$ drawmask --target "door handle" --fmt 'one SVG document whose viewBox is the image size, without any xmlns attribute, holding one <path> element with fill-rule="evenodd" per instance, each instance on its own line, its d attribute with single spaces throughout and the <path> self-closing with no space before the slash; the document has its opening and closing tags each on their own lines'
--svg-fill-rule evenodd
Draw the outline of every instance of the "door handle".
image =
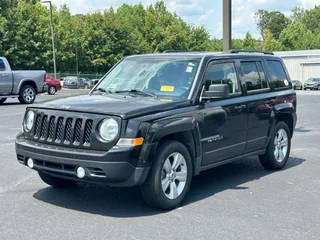
<svg viewBox="0 0 320 240">
<path fill-rule="evenodd" d="M 3 77 L 8 77 L 10 75 L 8 74 L 2 74 Z"/>
<path fill-rule="evenodd" d="M 239 110 L 239 111 L 247 107 L 245 106 L 247 105 L 241 104 L 243 105 L 238 105 L 234 107 L 235 110 Z"/>
</svg>

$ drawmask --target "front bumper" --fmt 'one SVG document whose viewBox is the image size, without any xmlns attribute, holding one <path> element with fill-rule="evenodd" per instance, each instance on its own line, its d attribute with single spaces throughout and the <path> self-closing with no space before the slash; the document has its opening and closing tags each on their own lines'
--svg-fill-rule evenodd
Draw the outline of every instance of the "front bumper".
<svg viewBox="0 0 320 240">
<path fill-rule="evenodd" d="M 34 161 L 34 170 L 41 171 L 56 177 L 94 183 L 100 183 L 112 186 L 122 186 L 124 187 L 140 185 L 144 182 L 148 174 L 150 168 L 148 166 L 144 167 L 135 167 L 128 161 L 132 150 L 132 148 L 126 148 L 111 150 L 107 152 L 95 151 L 91 150 L 81 151 L 77 149 L 58 148 L 55 146 L 50 146 L 45 144 L 41 144 L 27 140 L 18 136 L 16 140 L 16 152 L 18 160 L 21 164 L 26 165 L 27 158 L 32 158 Z M 76 173 L 76 169 L 80 166 L 86 169 L 86 177 L 82 179 L 77 178 Z"/>
</svg>

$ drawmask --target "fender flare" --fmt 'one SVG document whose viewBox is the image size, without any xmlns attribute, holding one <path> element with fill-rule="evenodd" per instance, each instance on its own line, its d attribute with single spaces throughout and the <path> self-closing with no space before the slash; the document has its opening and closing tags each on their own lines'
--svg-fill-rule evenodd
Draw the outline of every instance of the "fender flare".
<svg viewBox="0 0 320 240">
<path fill-rule="evenodd" d="M 201 138 L 198 121 L 192 117 L 179 117 L 175 118 L 172 118 L 160 120 L 155 122 L 151 124 L 148 131 L 146 135 L 145 142 L 141 150 L 140 161 L 146 163 L 152 164 L 149 157 L 155 153 L 157 149 L 158 145 L 162 138 L 177 133 L 177 134 L 182 133 L 188 132 L 192 134 L 193 139 L 191 140 L 194 145 L 194 154 L 190 153 L 193 163 L 194 168 L 193 171 L 194 175 L 199 174 L 202 157 L 202 148 L 200 138 Z M 186 142 L 190 142 L 189 138 Z"/>
<path fill-rule="evenodd" d="M 34 80 L 30 79 L 22 79 L 19 83 L 17 90 L 18 95 L 19 94 L 21 89 L 25 82 L 33 82 L 34 86 L 35 84 L 35 89 L 38 94 L 38 91 L 39 93 L 37 84 Z"/>
</svg>

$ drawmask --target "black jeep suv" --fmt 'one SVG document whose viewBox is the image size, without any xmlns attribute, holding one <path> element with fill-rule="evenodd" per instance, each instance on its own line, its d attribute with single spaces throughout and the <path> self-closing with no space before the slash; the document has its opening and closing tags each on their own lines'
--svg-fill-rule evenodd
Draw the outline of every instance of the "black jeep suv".
<svg viewBox="0 0 320 240">
<path fill-rule="evenodd" d="M 296 96 L 284 65 L 280 58 L 267 53 L 248 53 L 235 51 L 228 53 L 171 53 L 131 56 L 125 58 L 109 71 L 88 95 L 56 100 L 27 108 L 23 122 L 23 132 L 16 137 L 16 154 L 19 162 L 37 171 L 44 182 L 55 187 L 65 187 L 73 185 L 78 181 L 106 184 L 112 186 L 140 186 L 143 198 L 151 206 L 163 209 L 171 209 L 179 205 L 188 192 L 192 178 L 202 171 L 252 155 L 259 155 L 261 163 L 265 168 L 274 170 L 283 168 L 288 160 L 292 137 L 296 122 Z"/>
</svg>

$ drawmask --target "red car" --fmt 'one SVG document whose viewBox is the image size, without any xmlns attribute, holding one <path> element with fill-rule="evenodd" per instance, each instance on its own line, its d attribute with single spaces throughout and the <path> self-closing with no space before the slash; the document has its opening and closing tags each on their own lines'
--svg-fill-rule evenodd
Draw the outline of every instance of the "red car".
<svg viewBox="0 0 320 240">
<path fill-rule="evenodd" d="M 61 86 L 60 81 L 59 79 L 55 79 L 55 78 L 49 75 L 48 76 L 47 74 L 46 83 L 48 87 L 48 93 L 49 95 L 53 95 L 59 90 L 61 90 Z"/>
</svg>

